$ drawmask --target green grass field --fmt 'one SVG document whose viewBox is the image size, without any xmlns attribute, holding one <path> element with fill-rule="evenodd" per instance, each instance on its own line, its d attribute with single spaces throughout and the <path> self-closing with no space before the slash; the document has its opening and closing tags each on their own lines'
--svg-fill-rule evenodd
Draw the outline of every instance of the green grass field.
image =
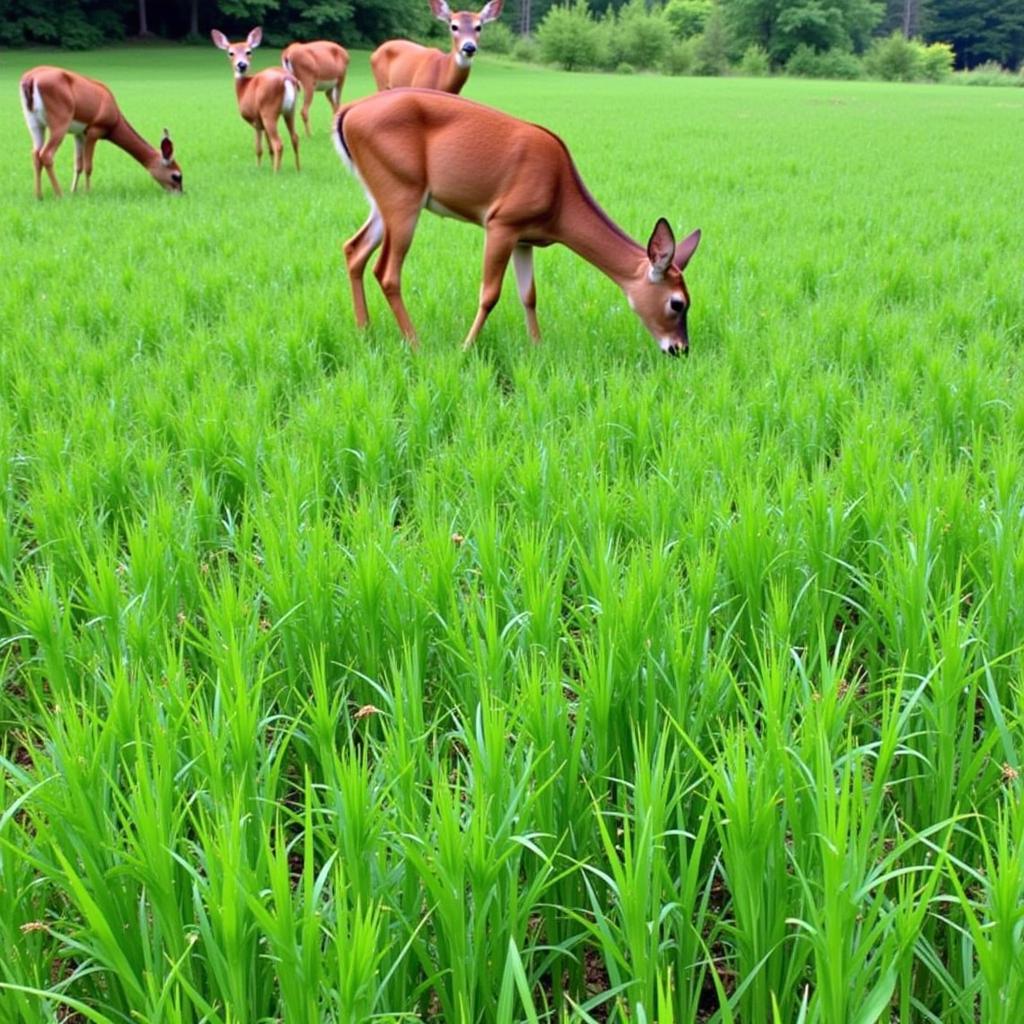
<svg viewBox="0 0 1024 1024">
<path fill-rule="evenodd" d="M 608 280 L 563 248 L 536 256 L 543 345 L 530 345 L 511 279 L 474 352 L 458 351 L 476 307 L 483 232 L 425 215 L 406 265 L 405 294 L 423 349 L 408 352 L 371 277 L 371 331 L 355 332 L 340 245 L 365 219 L 365 199 L 329 144 L 327 103 L 318 96 L 300 173 L 256 168 L 224 55 L 210 47 L 0 55 L 0 240 L 0 1024 L 63 1021 L 241 1024 L 424 1020 L 454 1024 L 540 1020 L 1016 1024 L 1024 1017 L 1024 433 L 1023 99 L 1011 90 L 560 74 L 481 60 L 464 92 L 561 133 L 598 201 L 641 242 L 659 216 L 705 237 L 689 269 L 691 359 L 665 359 Z M 90 194 L 34 200 L 29 141 L 16 97 L 19 74 L 49 61 L 104 78 L 135 127 L 152 142 L 171 128 L 187 194 L 166 196 L 130 158 L 101 142 Z M 366 53 L 354 53 L 346 98 L 371 91 Z M 73 145 L 58 154 L 60 179 L 69 183 Z"/>
</svg>

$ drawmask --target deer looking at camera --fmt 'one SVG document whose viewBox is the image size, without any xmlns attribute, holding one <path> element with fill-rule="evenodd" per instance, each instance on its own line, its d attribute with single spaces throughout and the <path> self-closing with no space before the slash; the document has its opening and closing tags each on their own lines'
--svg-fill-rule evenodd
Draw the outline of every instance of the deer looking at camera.
<svg viewBox="0 0 1024 1024">
<path fill-rule="evenodd" d="M 283 115 L 288 130 L 295 157 L 296 169 L 300 170 L 298 137 L 294 125 L 295 109 L 299 83 L 295 76 L 280 68 L 269 68 L 251 76 L 246 75 L 251 63 L 252 52 L 262 42 L 262 30 L 258 27 L 251 30 L 244 42 L 231 43 L 222 32 L 213 29 L 210 35 L 215 46 L 226 52 L 234 73 L 236 97 L 240 114 L 255 129 L 255 149 L 257 164 L 262 163 L 262 134 L 266 133 L 271 153 L 273 170 L 277 172 L 280 167 L 283 144 L 277 129 L 277 119 Z"/>
<path fill-rule="evenodd" d="M 418 338 L 401 296 L 401 270 L 422 209 L 482 225 L 486 233 L 479 307 L 463 347 L 471 347 L 500 295 L 504 273 L 511 257 L 530 336 L 539 342 L 533 269 L 533 247 L 561 242 L 618 283 L 634 311 L 667 355 L 688 353 L 687 313 L 691 302 L 682 274 L 700 241 L 699 229 L 677 244 L 667 220 L 659 218 L 645 248 L 634 241 L 608 217 L 586 189 L 562 140 L 546 129 L 460 97 L 430 90 L 407 89 L 379 93 L 341 108 L 335 123 L 335 143 L 341 157 L 363 185 L 370 203 L 370 217 L 344 247 L 358 327 L 369 323 L 362 274 L 375 249 L 383 248 L 373 271 L 402 331 L 414 349 Z"/>
<path fill-rule="evenodd" d="M 320 40 L 306 43 L 292 43 L 283 50 L 281 57 L 282 67 L 298 80 L 302 88 L 304 96 L 301 113 L 307 136 L 312 136 L 309 119 L 309 111 L 315 91 L 324 92 L 334 114 L 340 104 L 340 98 L 349 61 L 349 54 L 342 46 L 333 42 Z"/>
<path fill-rule="evenodd" d="M 137 160 L 164 189 L 180 193 L 183 188 L 181 169 L 173 158 L 173 146 L 166 129 L 158 150 L 143 139 L 123 116 L 110 89 L 100 82 L 58 67 L 40 66 L 25 73 L 20 80 L 20 93 L 24 116 L 32 139 L 36 198 L 42 199 L 41 172 L 46 171 L 55 195 L 62 195 L 53 167 L 55 155 L 66 134 L 71 133 L 75 142 L 75 160 L 71 191 L 75 193 L 83 170 L 85 174 L 85 190 L 89 191 L 96 141 L 106 138 Z M 48 129 L 49 139 L 44 141 Z"/>
<path fill-rule="evenodd" d="M 449 25 L 452 41 L 451 51 L 447 53 L 406 40 L 390 40 L 382 44 L 371 54 L 371 68 L 379 91 L 407 86 L 427 88 L 458 94 L 468 79 L 473 59 L 477 52 L 483 25 L 496 20 L 501 14 L 503 0 L 491 0 L 477 13 L 463 11 L 452 13 L 445 0 L 430 0 L 430 7 L 435 16 Z"/>
</svg>

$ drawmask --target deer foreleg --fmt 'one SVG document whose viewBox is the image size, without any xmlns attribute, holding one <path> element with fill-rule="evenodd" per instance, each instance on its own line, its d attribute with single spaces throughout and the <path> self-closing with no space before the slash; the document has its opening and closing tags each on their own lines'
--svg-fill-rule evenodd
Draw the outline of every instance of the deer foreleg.
<svg viewBox="0 0 1024 1024">
<path fill-rule="evenodd" d="M 514 235 L 499 228 L 489 227 L 487 231 L 484 255 L 483 276 L 481 287 L 479 308 L 469 332 L 462 346 L 464 351 L 469 349 L 474 343 L 490 312 L 497 303 L 500 296 L 503 276 L 516 245 L 516 240 Z"/>
<path fill-rule="evenodd" d="M 257 166 L 260 168 L 263 154 L 262 139 L 262 128 L 259 122 L 256 122 L 254 126 L 255 131 L 254 144 Z"/>
<path fill-rule="evenodd" d="M 536 315 L 536 292 L 534 279 L 533 258 L 533 246 L 519 244 L 515 246 L 512 256 L 519 294 L 525 313 L 529 334 L 534 343 L 539 343 L 541 337 Z"/>
</svg>

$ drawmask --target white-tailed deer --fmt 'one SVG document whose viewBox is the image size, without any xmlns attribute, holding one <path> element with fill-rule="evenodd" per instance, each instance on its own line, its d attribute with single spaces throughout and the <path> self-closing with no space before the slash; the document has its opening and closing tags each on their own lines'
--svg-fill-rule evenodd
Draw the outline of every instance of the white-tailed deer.
<svg viewBox="0 0 1024 1024">
<path fill-rule="evenodd" d="M 269 68 L 249 77 L 246 73 L 251 65 L 252 51 L 262 42 L 262 29 L 257 27 L 250 31 L 245 42 L 230 42 L 222 32 L 214 29 L 211 33 L 212 42 L 220 49 L 226 51 L 235 76 L 235 90 L 240 115 L 255 129 L 255 149 L 257 164 L 262 163 L 262 134 L 266 133 L 271 152 L 273 169 L 279 171 L 283 145 L 277 129 L 277 119 L 283 115 L 289 134 L 295 157 L 296 169 L 300 169 L 298 137 L 294 125 L 295 109 L 299 84 L 295 76 L 280 68 Z"/>
<path fill-rule="evenodd" d="M 148 170 L 154 179 L 168 191 L 181 192 L 183 187 L 181 170 L 173 158 L 173 145 L 166 130 L 158 150 L 145 141 L 122 115 L 110 89 L 99 82 L 57 67 L 39 66 L 25 73 L 20 80 L 21 101 L 26 122 L 33 141 L 33 158 L 36 197 L 42 199 L 41 171 L 46 170 L 55 195 L 62 195 L 53 167 L 54 157 L 66 134 L 71 133 L 75 141 L 75 160 L 71 191 L 75 193 L 83 170 L 85 174 L 85 188 L 89 191 L 96 141 L 107 139 L 128 153 Z M 48 129 L 50 138 L 44 141 Z"/>
<path fill-rule="evenodd" d="M 304 96 L 301 113 L 307 136 L 311 136 L 309 112 L 315 91 L 324 92 L 332 110 L 332 115 L 337 111 L 349 61 L 349 55 L 346 49 L 334 42 L 320 40 L 306 43 L 291 43 L 281 54 L 282 67 L 300 82 Z"/>
<path fill-rule="evenodd" d="M 479 224 L 486 232 L 479 308 L 463 346 L 471 347 L 500 295 L 504 273 L 511 256 L 530 336 L 539 342 L 532 248 L 561 242 L 619 284 L 631 307 L 667 355 L 688 353 L 687 315 L 690 301 L 682 273 L 701 240 L 699 229 L 677 244 L 667 220 L 659 218 L 645 248 L 632 240 L 603 211 L 585 187 L 563 141 L 546 129 L 465 99 L 434 91 L 413 89 L 380 93 L 342 107 L 335 122 L 335 146 L 366 191 L 371 215 L 344 247 L 358 326 L 369 323 L 362 274 L 375 249 L 383 248 L 373 271 L 403 333 L 415 349 L 418 338 L 401 297 L 401 270 L 422 209 Z"/>
<path fill-rule="evenodd" d="M 426 47 L 407 40 L 390 40 L 382 44 L 370 56 L 371 67 L 378 89 L 383 90 L 409 86 L 427 88 L 458 94 L 468 79 L 474 57 L 478 49 L 482 26 L 500 17 L 503 0 L 491 0 L 477 13 L 463 11 L 452 13 L 445 0 L 430 0 L 430 6 L 434 16 L 450 25 L 452 49 L 446 54 L 432 47 Z"/>
</svg>

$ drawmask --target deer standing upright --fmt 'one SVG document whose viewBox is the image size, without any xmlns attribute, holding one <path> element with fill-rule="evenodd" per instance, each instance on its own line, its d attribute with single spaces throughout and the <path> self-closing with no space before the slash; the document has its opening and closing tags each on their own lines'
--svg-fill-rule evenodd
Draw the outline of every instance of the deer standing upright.
<svg viewBox="0 0 1024 1024">
<path fill-rule="evenodd" d="M 687 313 L 690 301 L 682 273 L 701 240 L 699 229 L 677 244 L 667 220 L 659 218 L 645 248 L 636 243 L 608 217 L 586 189 L 562 140 L 543 128 L 465 99 L 432 90 L 406 89 L 376 94 L 341 108 L 335 122 L 335 143 L 340 156 L 362 183 L 370 203 L 370 217 L 344 247 L 357 325 L 369 323 L 362 274 L 375 249 L 383 248 L 373 271 L 404 335 L 415 349 L 418 340 L 401 295 L 401 270 L 422 209 L 479 224 L 486 230 L 482 283 L 478 311 L 463 345 L 471 347 L 500 295 L 504 272 L 511 257 L 531 338 L 539 342 L 533 269 L 533 247 L 561 242 L 603 272 L 622 288 L 630 305 L 667 355 L 688 353 Z"/>
<path fill-rule="evenodd" d="M 371 67 L 378 89 L 384 90 L 407 86 L 428 88 L 458 94 L 467 81 L 478 47 L 483 24 L 496 20 L 500 16 L 503 0 L 491 0 L 477 13 L 463 11 L 452 13 L 445 0 L 430 0 L 430 7 L 435 16 L 449 25 L 452 39 L 451 51 L 447 53 L 406 40 L 389 40 L 379 46 L 370 57 Z"/>
<path fill-rule="evenodd" d="M 337 111 L 349 61 L 349 54 L 342 46 L 333 42 L 320 40 L 306 43 L 291 43 L 281 54 L 282 67 L 300 82 L 304 96 L 301 113 L 307 136 L 312 136 L 309 119 L 309 111 L 315 91 L 324 92 L 332 110 L 332 115 Z"/>
<path fill-rule="evenodd" d="M 288 130 L 295 157 L 296 169 L 300 169 L 298 137 L 294 125 L 295 109 L 299 83 L 295 77 L 281 68 L 269 68 L 251 76 L 246 75 L 251 63 L 252 51 L 262 42 L 262 30 L 258 27 L 251 30 L 244 42 L 230 42 L 224 34 L 217 30 L 210 32 L 214 45 L 226 52 L 235 75 L 235 90 L 240 115 L 255 129 L 255 151 L 258 166 L 262 158 L 262 134 L 266 133 L 271 152 L 273 171 L 279 171 L 283 144 L 277 129 L 277 119 L 283 115 Z"/>
<path fill-rule="evenodd" d="M 59 197 L 62 193 L 53 168 L 54 157 L 66 134 L 71 133 L 75 141 L 75 163 L 71 191 L 76 192 L 81 174 L 85 172 L 85 189 L 89 191 L 96 141 L 106 139 L 125 151 L 141 164 L 162 187 L 169 191 L 182 192 L 183 186 L 181 169 L 173 158 L 173 145 L 166 130 L 158 150 L 145 141 L 123 116 L 110 89 L 102 83 L 67 70 L 49 66 L 39 66 L 25 73 L 20 80 L 20 93 L 25 120 L 32 138 L 36 197 L 42 199 L 41 172 L 46 171 L 55 194 Z"/>
</svg>

